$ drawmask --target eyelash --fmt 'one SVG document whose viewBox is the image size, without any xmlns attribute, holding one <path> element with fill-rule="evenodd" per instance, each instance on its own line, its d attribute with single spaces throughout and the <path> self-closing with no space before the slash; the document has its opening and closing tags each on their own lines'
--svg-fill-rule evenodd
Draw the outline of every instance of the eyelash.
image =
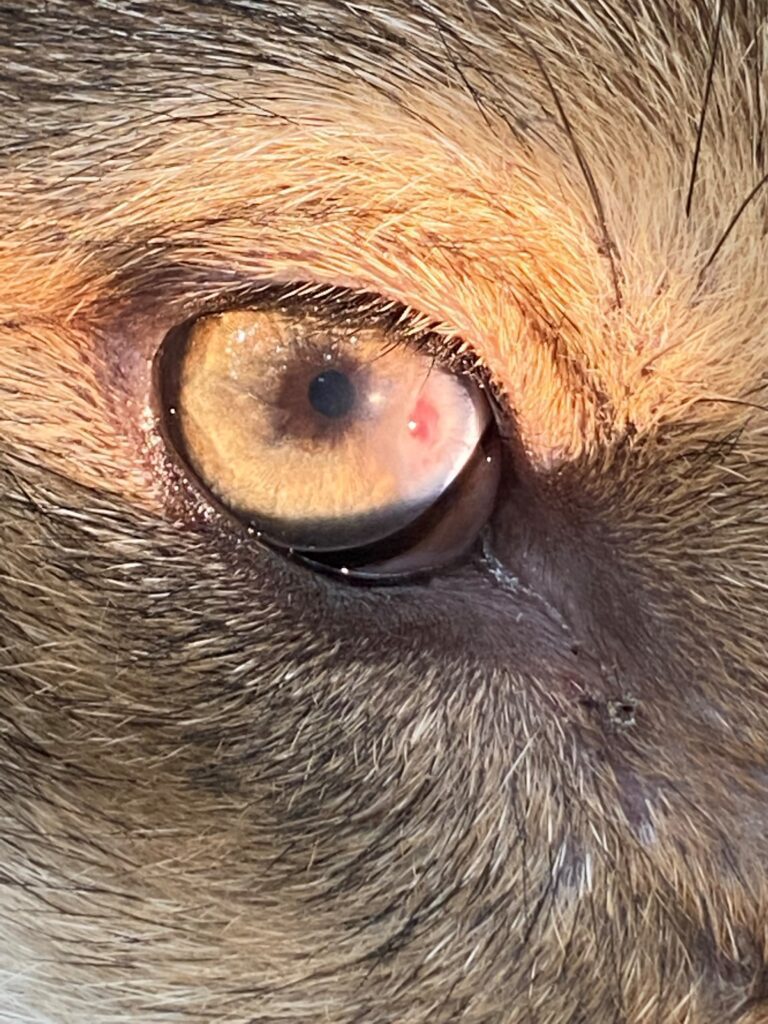
<svg viewBox="0 0 768 1024">
<path fill-rule="evenodd" d="M 344 317 L 373 318 L 382 322 L 402 341 L 431 356 L 445 368 L 468 377 L 485 390 L 503 407 L 504 397 L 482 363 L 462 338 L 456 335 L 450 325 L 432 320 L 417 310 L 375 293 L 310 282 L 283 284 L 267 283 L 247 283 L 223 290 L 199 303 L 186 302 L 184 321 L 171 330 L 178 331 L 186 328 L 195 320 L 204 316 L 252 306 L 265 307 L 315 302 L 325 318 L 335 320 L 339 329 L 343 329 Z"/>
</svg>

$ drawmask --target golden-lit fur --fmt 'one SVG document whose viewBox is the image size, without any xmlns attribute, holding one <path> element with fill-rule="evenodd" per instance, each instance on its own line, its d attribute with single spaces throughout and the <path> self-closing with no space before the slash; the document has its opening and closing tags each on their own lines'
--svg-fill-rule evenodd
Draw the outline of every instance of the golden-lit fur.
<svg viewBox="0 0 768 1024">
<path fill-rule="evenodd" d="M 0 129 L 0 548 L 4 555 L 0 604 L 0 1020 L 52 1024 L 176 1021 L 481 1024 L 759 1024 L 768 1020 L 768 415 L 768 202 L 766 136 L 768 6 L 761 0 L 647 0 L 342 3 L 55 1 L 0 10 Z M 255 546 L 183 520 L 164 461 L 152 394 L 152 359 L 166 332 L 229 290 L 263 282 L 305 282 L 363 289 L 404 303 L 475 354 L 507 397 L 524 466 L 498 511 L 498 563 L 382 592 L 315 578 Z"/>
</svg>

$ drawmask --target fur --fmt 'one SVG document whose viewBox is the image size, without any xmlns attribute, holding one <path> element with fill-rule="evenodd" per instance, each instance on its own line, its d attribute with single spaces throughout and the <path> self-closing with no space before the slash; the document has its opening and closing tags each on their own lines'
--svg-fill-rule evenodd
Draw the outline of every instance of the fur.
<svg viewBox="0 0 768 1024">
<path fill-rule="evenodd" d="M 139 1021 L 367 1024 L 760 1024 L 768 1020 L 768 510 L 768 283 L 766 122 L 768 7 L 763 0 L 546 0 L 467 3 L 193 0 L 31 0 L 0 6 L 0 551 L 0 1020 L 28 1024 L 115 1024 Z M 506 397 L 523 466 L 496 513 L 496 555 L 421 584 L 364 590 L 311 575 L 186 506 L 164 456 L 152 400 L 151 360 L 166 332 L 203 307 L 256 282 L 303 282 L 369 290 L 409 306 L 468 347 Z"/>
</svg>

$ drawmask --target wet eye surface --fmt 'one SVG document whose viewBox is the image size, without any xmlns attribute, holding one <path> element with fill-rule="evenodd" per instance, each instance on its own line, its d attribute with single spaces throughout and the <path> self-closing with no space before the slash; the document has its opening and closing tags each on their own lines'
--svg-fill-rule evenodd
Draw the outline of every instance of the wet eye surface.
<svg viewBox="0 0 768 1024">
<path fill-rule="evenodd" d="M 171 333 L 159 353 L 157 375 L 160 409 L 168 439 L 184 469 L 203 492 L 263 541 L 319 568 L 347 576 L 380 578 L 435 570 L 468 553 L 492 511 L 498 478 L 495 423 L 485 391 L 470 375 L 456 371 L 435 353 L 445 341 L 409 324 L 404 310 L 375 301 L 350 303 L 279 301 L 204 315 Z"/>
</svg>

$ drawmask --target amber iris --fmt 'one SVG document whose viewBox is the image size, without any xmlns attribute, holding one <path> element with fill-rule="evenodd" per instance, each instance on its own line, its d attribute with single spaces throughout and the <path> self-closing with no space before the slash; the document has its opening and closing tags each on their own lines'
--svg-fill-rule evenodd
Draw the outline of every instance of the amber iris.
<svg viewBox="0 0 768 1024">
<path fill-rule="evenodd" d="M 271 542 L 302 551 L 321 553 L 369 547 L 416 524 L 476 461 L 490 462 L 479 454 L 491 416 L 484 395 L 471 381 L 436 364 L 434 356 L 390 333 L 379 323 L 339 323 L 316 313 L 300 316 L 281 308 L 233 310 L 201 317 L 190 326 L 180 360 L 174 405 L 183 451 L 199 481 L 235 516 L 262 531 Z"/>
</svg>

